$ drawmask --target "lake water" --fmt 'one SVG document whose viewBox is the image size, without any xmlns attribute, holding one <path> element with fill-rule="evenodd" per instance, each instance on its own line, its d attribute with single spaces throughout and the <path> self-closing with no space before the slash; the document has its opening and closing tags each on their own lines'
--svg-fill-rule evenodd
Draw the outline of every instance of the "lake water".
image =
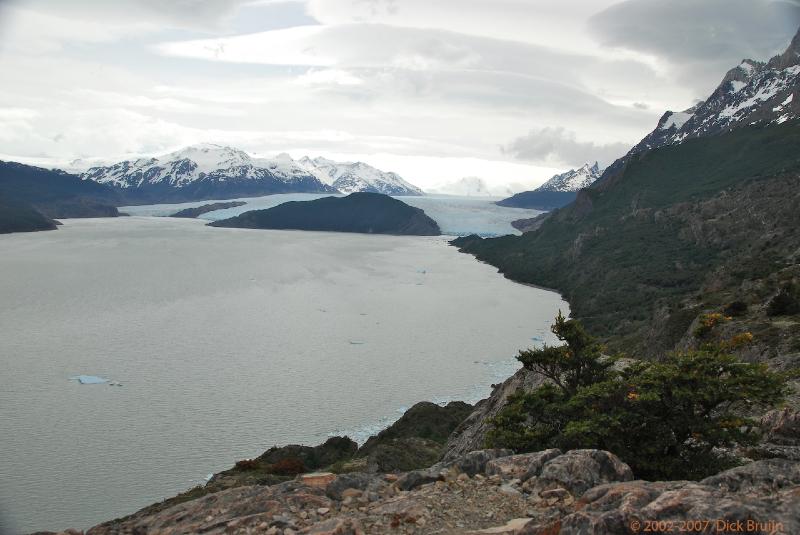
<svg viewBox="0 0 800 535">
<path fill-rule="evenodd" d="M 543 212 L 535 210 L 501 207 L 495 204 L 496 198 L 489 198 L 445 195 L 428 195 L 424 196 L 401 196 L 396 198 L 410 205 L 424 210 L 426 214 L 438 223 L 443 233 L 447 235 L 458 236 L 473 234 L 484 236 L 495 236 L 520 233 L 510 225 L 513 220 L 534 217 Z M 271 208 L 288 201 L 306 201 L 332 195 L 328 194 L 279 194 L 260 197 L 236 199 L 248 204 L 242 206 L 207 213 L 200 216 L 201 219 L 216 220 L 233 217 L 247 211 Z M 169 216 L 185 208 L 200 206 L 218 201 L 201 201 L 188 203 L 121 207 L 120 211 L 133 215 L 148 216 Z"/>
<path fill-rule="evenodd" d="M 58 231 L 0 236 L 0 354 L 3 364 L 0 387 L 0 531 L 17 532 L 87 526 L 125 514 L 203 482 L 207 474 L 231 467 L 235 460 L 256 456 L 271 446 L 292 443 L 318 444 L 333 434 L 348 434 L 360 440 L 398 418 L 404 409 L 418 401 L 477 400 L 489 394 L 491 383 L 503 380 L 517 368 L 516 350 L 538 344 L 532 337 L 553 341 L 548 327 L 558 309 L 568 310 L 557 294 L 509 282 L 492 268 L 456 251 L 441 237 L 404 237 L 310 232 L 206 228 L 203 221 L 165 218 L 131 217 L 114 219 L 68 220 Z M 99 376 L 124 385 L 79 384 L 69 378 L 82 374 Z"/>
</svg>

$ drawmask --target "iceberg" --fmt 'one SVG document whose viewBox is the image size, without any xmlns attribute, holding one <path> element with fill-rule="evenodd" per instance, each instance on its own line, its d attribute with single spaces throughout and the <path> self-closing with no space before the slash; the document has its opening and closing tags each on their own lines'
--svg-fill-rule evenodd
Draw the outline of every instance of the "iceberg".
<svg viewBox="0 0 800 535">
<path fill-rule="evenodd" d="M 79 375 L 69 378 L 72 380 L 77 380 L 81 384 L 101 384 L 106 383 L 109 381 L 101 377 L 89 375 Z"/>
</svg>

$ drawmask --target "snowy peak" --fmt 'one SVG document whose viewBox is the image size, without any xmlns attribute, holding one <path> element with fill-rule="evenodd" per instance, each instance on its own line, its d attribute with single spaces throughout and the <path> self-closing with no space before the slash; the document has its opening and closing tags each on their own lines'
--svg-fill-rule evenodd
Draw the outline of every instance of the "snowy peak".
<svg viewBox="0 0 800 535">
<path fill-rule="evenodd" d="M 120 162 L 113 165 L 93 167 L 81 175 L 83 179 L 111 185 L 129 191 L 157 190 L 161 192 L 172 189 L 201 190 L 210 196 L 212 191 L 236 191 L 238 195 L 249 196 L 281 192 L 343 192 L 368 191 L 396 195 L 422 195 L 422 191 L 394 173 L 386 173 L 361 162 L 341 163 L 326 159 L 304 157 L 296 161 L 286 152 L 271 158 L 256 158 L 237 148 L 210 143 L 195 144 L 155 158 L 142 158 Z"/>
<path fill-rule="evenodd" d="M 321 157 L 312 159 L 306 156 L 296 161 L 323 182 L 333 187 L 342 193 L 367 192 L 381 193 L 389 195 L 423 195 L 422 190 L 406 181 L 395 173 L 382 171 L 362 162 L 337 162 Z"/>
<path fill-rule="evenodd" d="M 800 90 L 800 30 L 783 54 L 774 57 L 765 63 L 749 59 L 743 60 L 739 65 L 728 71 L 719 85 L 707 99 L 682 112 L 667 112 L 661 117 L 655 130 L 632 149 L 631 154 L 666 145 L 678 144 L 689 138 L 719 134 L 736 128 L 760 124 L 778 124 L 800 117 L 800 104 L 794 94 Z"/>
<path fill-rule="evenodd" d="M 572 169 L 564 173 L 555 175 L 534 191 L 541 192 L 545 191 L 556 192 L 573 192 L 588 187 L 593 183 L 601 176 L 602 171 L 596 161 L 593 165 L 587 164 L 577 169 Z"/>
</svg>

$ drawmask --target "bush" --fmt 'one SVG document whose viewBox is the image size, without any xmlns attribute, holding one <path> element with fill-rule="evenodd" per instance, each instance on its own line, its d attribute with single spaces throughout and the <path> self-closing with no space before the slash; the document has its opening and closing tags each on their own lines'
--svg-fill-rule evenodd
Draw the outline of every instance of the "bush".
<svg viewBox="0 0 800 535">
<path fill-rule="evenodd" d="M 791 315 L 800 313 L 800 288 L 795 284 L 788 284 L 782 288 L 780 292 L 770 300 L 767 309 L 767 316 L 773 316 Z"/>
<path fill-rule="evenodd" d="M 726 306 L 723 312 L 726 316 L 737 317 L 741 316 L 747 313 L 748 309 L 747 303 L 738 300 L 732 302 Z"/>
<path fill-rule="evenodd" d="M 307 472 L 306 467 L 301 459 L 297 458 L 284 458 L 271 465 L 267 471 L 276 475 L 293 476 Z"/>
<path fill-rule="evenodd" d="M 756 422 L 740 415 L 751 404 L 772 406 L 786 394 L 785 378 L 767 370 L 766 365 L 743 363 L 726 353 L 723 347 L 707 345 L 699 350 L 670 356 L 659 362 L 638 362 L 621 371 L 612 370 L 609 359 L 601 356 L 599 348 L 591 339 L 574 335 L 583 331 L 573 319 L 567 322 L 559 315 L 552 329 L 567 346 L 521 352 L 521 360 L 527 369 L 546 370 L 556 380 L 533 391 L 513 396 L 507 406 L 492 420 L 487 442 L 490 447 L 510 447 L 518 452 L 535 451 L 556 447 L 562 449 L 595 448 L 611 451 L 628 463 L 639 477 L 649 479 L 700 479 L 732 465 L 730 459 L 716 454 L 716 448 L 752 444 L 757 440 Z M 582 375 L 587 368 L 599 371 L 595 376 Z"/>
</svg>

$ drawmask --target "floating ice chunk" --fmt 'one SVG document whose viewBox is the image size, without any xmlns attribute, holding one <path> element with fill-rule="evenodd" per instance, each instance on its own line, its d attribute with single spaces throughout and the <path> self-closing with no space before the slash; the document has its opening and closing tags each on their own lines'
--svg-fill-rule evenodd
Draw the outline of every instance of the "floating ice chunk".
<svg viewBox="0 0 800 535">
<path fill-rule="evenodd" d="M 538 336 L 535 336 L 531 338 L 532 341 L 541 342 L 544 340 L 542 338 Z"/>
<path fill-rule="evenodd" d="M 352 345 L 361 345 L 365 344 L 365 342 L 361 340 L 351 340 L 348 342 Z"/>
<path fill-rule="evenodd" d="M 69 378 L 72 380 L 77 380 L 81 384 L 101 384 L 109 382 L 107 379 L 101 377 L 89 375 L 80 375 Z"/>
</svg>

